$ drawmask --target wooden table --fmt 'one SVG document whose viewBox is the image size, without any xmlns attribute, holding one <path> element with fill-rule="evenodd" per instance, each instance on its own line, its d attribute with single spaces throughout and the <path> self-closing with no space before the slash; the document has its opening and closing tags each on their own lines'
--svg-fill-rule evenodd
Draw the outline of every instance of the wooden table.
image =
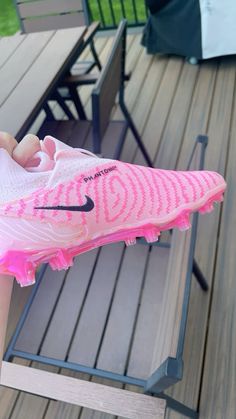
<svg viewBox="0 0 236 419">
<path fill-rule="evenodd" d="M 75 29 L 69 29 L 36 33 L 24 35 L 17 35 L 0 39 L 0 130 L 6 131 L 19 138 L 25 134 L 41 109 L 44 103 L 57 85 L 60 79 L 69 69 L 79 54 L 86 27 L 80 27 Z M 1 374 L 1 364 L 10 302 L 13 282 L 13 278 L 4 275 L 0 275 L 0 376 Z"/>
<path fill-rule="evenodd" d="M 85 26 L 77 28 L 49 31 L 24 35 L 17 35 L 0 39 L 0 130 L 6 131 L 19 138 L 26 133 L 32 123 L 45 102 L 60 80 L 69 69 L 76 59 L 79 54 L 82 41 L 86 28 Z"/>
</svg>

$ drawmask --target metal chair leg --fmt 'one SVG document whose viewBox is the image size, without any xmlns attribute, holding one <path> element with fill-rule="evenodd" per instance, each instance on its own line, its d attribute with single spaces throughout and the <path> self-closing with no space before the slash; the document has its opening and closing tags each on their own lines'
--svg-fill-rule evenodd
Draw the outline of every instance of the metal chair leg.
<svg viewBox="0 0 236 419">
<path fill-rule="evenodd" d="M 209 287 L 207 282 L 195 259 L 193 261 L 193 274 L 194 274 L 196 279 L 201 287 L 205 292 L 208 291 Z"/>
<path fill-rule="evenodd" d="M 95 48 L 94 43 L 95 42 L 91 41 L 90 46 L 91 52 L 93 56 L 95 63 L 95 64 L 98 68 L 100 72 L 102 68 L 102 66 L 99 59 L 97 52 Z"/>
<path fill-rule="evenodd" d="M 56 119 L 55 118 L 51 109 L 49 105 L 47 104 L 49 103 L 45 103 L 43 107 L 44 110 L 46 114 L 46 118 L 48 121 L 52 121 Z"/>
<path fill-rule="evenodd" d="M 132 119 L 126 106 L 123 102 L 120 102 L 120 106 L 123 113 L 131 130 L 138 145 L 149 167 L 153 167 L 153 163 L 143 143 L 135 125 Z"/>
<path fill-rule="evenodd" d="M 76 88 L 75 86 L 68 86 L 70 97 L 74 104 L 80 120 L 87 120 L 87 117 L 83 106 Z"/>
<path fill-rule="evenodd" d="M 195 419 L 198 419 L 199 415 L 200 414 L 196 411 L 188 407 L 182 403 L 169 396 L 165 394 L 162 394 L 161 397 L 165 399 L 167 403 L 167 407 L 187 417 Z M 159 394 L 158 397 L 160 397 Z"/>
<path fill-rule="evenodd" d="M 59 92 L 55 92 L 53 98 L 57 101 L 59 105 L 62 109 L 66 115 L 69 119 L 70 120 L 74 120 L 76 119 L 65 102 L 65 99 L 61 96 Z"/>
</svg>

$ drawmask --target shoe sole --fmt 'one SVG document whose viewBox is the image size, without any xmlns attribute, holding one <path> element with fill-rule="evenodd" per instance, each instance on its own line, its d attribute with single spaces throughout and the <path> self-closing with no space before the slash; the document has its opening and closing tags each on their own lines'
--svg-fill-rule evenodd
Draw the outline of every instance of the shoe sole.
<svg viewBox="0 0 236 419">
<path fill-rule="evenodd" d="M 85 252 L 104 245 L 116 242 L 124 241 L 128 245 L 132 245 L 136 243 L 136 238 L 144 237 L 148 243 L 152 243 L 158 240 L 161 232 L 169 229 L 177 228 L 182 231 L 189 229 L 191 225 L 190 220 L 190 214 L 197 211 L 200 213 L 208 213 L 212 211 L 214 202 L 223 202 L 223 194 L 227 185 L 225 184 L 219 186 L 208 194 L 202 200 L 197 202 L 194 207 L 191 204 L 191 208 L 186 206 L 178 209 L 178 213 L 169 215 L 156 222 L 152 222 L 142 226 L 135 226 L 129 229 L 121 230 L 89 241 L 81 245 L 72 247 L 68 249 L 61 248 L 43 249 L 26 252 L 18 250 L 9 250 L 0 256 L 0 273 L 11 275 L 15 276 L 18 283 L 22 286 L 31 285 L 35 283 L 35 272 L 39 265 L 43 263 L 48 263 L 53 270 L 67 269 L 73 265 L 73 258 L 78 255 Z"/>
</svg>

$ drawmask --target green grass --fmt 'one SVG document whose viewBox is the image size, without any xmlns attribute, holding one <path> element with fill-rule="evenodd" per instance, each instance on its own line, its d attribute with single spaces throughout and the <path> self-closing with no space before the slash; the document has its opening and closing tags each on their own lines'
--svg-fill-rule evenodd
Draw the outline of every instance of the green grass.
<svg viewBox="0 0 236 419">
<path fill-rule="evenodd" d="M 0 36 L 12 35 L 19 30 L 19 24 L 14 5 L 13 0 L 0 0 Z M 137 15 L 135 18 L 133 6 L 133 0 L 123 0 L 125 16 L 130 23 L 134 23 L 136 18 L 140 22 L 144 22 L 146 20 L 145 5 L 145 0 L 135 0 Z M 100 3 L 102 6 L 102 12 L 104 17 L 105 25 L 111 26 L 113 21 L 108 0 L 101 0 Z M 115 21 L 117 24 L 122 17 L 122 9 L 120 0 L 113 0 L 111 1 L 114 13 Z M 92 15 L 94 20 L 101 20 L 99 11 L 98 6 L 97 0 L 90 0 L 90 4 Z"/>
<path fill-rule="evenodd" d="M 0 0 L 0 36 L 11 35 L 18 31 L 19 29 L 19 25 L 17 16 L 15 10 L 14 5 L 12 0 Z"/>
</svg>

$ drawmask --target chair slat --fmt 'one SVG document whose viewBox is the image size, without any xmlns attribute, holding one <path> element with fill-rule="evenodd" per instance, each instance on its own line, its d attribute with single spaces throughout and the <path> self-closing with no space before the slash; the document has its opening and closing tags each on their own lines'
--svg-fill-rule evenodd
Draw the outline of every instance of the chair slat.
<svg viewBox="0 0 236 419">
<path fill-rule="evenodd" d="M 141 394 L 114 388 L 61 375 L 39 370 L 34 368 L 26 367 L 11 363 L 3 362 L 1 381 L 2 385 L 11 387 L 42 396 L 93 409 L 131 419 L 164 419 L 166 405 L 166 401 L 164 400 Z"/>
<path fill-rule="evenodd" d="M 163 306 L 163 296 L 165 288 L 166 278 L 170 253 L 170 249 L 161 247 L 153 246 L 150 255 L 142 297 L 140 304 L 140 308 L 130 356 L 127 374 L 130 376 L 145 379 L 149 378 L 150 369 L 152 361 L 153 350 L 156 340 L 157 332 L 160 321 L 160 316 Z"/>
<path fill-rule="evenodd" d="M 94 365 L 106 323 L 110 305 L 116 282 L 117 275 L 123 255 L 123 244 L 119 243 L 116 243 L 102 248 L 93 276 L 93 279 L 81 314 L 79 323 L 77 327 L 69 353 L 68 361 L 90 366 Z"/>
<path fill-rule="evenodd" d="M 120 86 L 121 62 L 121 58 L 122 50 L 120 45 L 114 56 L 114 60 L 110 66 L 100 90 L 99 98 L 100 118 L 100 134 L 102 138 L 104 135 L 108 125 L 110 119 L 110 115 L 112 110 L 114 106 L 116 96 Z"/>
<path fill-rule="evenodd" d="M 113 300 L 109 318 L 106 327 L 97 364 L 97 367 L 104 370 L 112 371 L 124 374 L 129 353 L 130 344 L 131 344 L 136 317 L 139 306 L 140 297 L 142 290 L 143 280 L 149 249 L 147 245 L 144 249 L 142 246 L 134 246 L 126 249 L 115 293 Z"/>
<path fill-rule="evenodd" d="M 76 11 L 83 11 L 82 4 L 82 0 L 41 0 L 37 1 L 30 1 L 22 3 L 18 2 L 18 6 L 20 14 L 22 18 L 44 15 L 53 14 L 68 13 Z"/>
<path fill-rule="evenodd" d="M 24 351 L 27 347 L 27 351 L 33 354 L 37 354 L 43 338 L 45 330 L 48 324 L 48 320 L 52 314 L 54 306 L 56 302 L 63 284 L 65 273 L 64 271 L 57 272 L 53 271 L 48 267 L 45 274 L 34 301 L 37 302 L 30 307 L 29 315 L 26 320 L 19 336 L 17 340 L 15 348 Z"/>
<path fill-rule="evenodd" d="M 188 271 L 191 261 L 192 256 L 191 251 L 191 240 L 194 240 L 194 227 L 185 232 L 174 229 L 172 234 L 170 254 L 166 279 L 166 283 L 163 298 L 163 302 L 156 342 L 154 347 L 152 365 L 150 373 L 153 374 L 168 357 L 177 358 L 178 345 L 180 341 L 180 334 L 184 304 L 188 304 L 188 301 L 184 301 L 186 288 L 190 280 Z M 199 146 L 195 151 L 191 163 L 190 170 L 195 170 L 200 167 L 201 155 L 201 149 Z"/>
<path fill-rule="evenodd" d="M 32 32 L 37 32 L 49 30 L 53 30 L 69 28 L 86 25 L 84 13 L 82 12 L 77 12 L 72 14 L 56 15 L 45 16 L 37 18 L 23 20 L 22 23 L 23 27 L 23 31 L 27 33 Z"/>
<path fill-rule="evenodd" d="M 73 268 L 68 273 L 65 284 L 62 291 L 54 313 L 51 319 L 41 350 L 40 354 L 46 356 L 62 360 L 66 359 L 67 349 L 75 327 L 77 319 L 83 304 L 94 265 L 97 255 L 97 250 L 93 250 L 88 253 L 83 254 L 78 258 L 76 258 Z M 54 339 L 56 335 L 58 339 Z"/>
<path fill-rule="evenodd" d="M 176 358 L 179 334 L 182 316 L 182 310 L 187 272 L 189 254 L 190 250 L 191 230 L 188 230 L 186 233 L 175 230 L 172 237 L 170 254 L 165 289 L 163 297 L 164 304 L 162 306 L 162 310 L 159 323 L 159 330 L 154 348 L 152 365 L 150 373 L 152 373 L 169 357 Z"/>
<path fill-rule="evenodd" d="M 126 21 L 123 21 L 120 25 L 114 40 L 111 52 L 107 62 L 103 68 L 100 76 L 92 92 L 92 103 L 94 119 L 94 134 L 95 136 L 99 135 L 99 140 L 100 142 L 107 128 L 109 122 L 111 111 L 114 105 L 116 96 L 120 89 L 124 58 L 124 38 L 126 34 Z"/>
</svg>

